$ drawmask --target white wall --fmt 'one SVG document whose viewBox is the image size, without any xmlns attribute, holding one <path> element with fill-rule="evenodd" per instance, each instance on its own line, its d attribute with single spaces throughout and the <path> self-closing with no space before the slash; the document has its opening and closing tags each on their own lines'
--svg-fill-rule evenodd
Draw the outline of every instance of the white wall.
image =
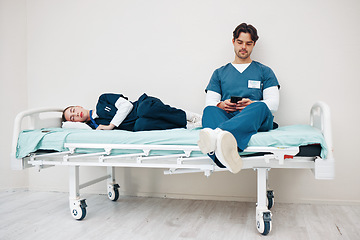
<svg viewBox="0 0 360 240">
<path fill-rule="evenodd" d="M 25 1 L 15 0 L 17 1 L 10 1 L 0 0 L 0 107 L 2 110 L 0 114 L 0 124 L 1 128 L 0 139 L 0 189 L 17 188 L 23 188 L 28 187 L 28 171 L 20 171 L 22 172 L 11 171 L 10 162 L 10 156 L 13 122 L 16 115 L 19 111 L 27 110 L 28 104 L 27 90 L 26 61 L 26 6 Z"/>
<path fill-rule="evenodd" d="M 26 2 L 26 31 L 27 71 L 26 80 L 28 93 L 20 96 L 26 99 L 29 107 L 59 106 L 64 107 L 71 104 L 93 107 L 99 94 L 106 92 L 124 93 L 133 101 L 143 92 L 156 96 L 172 105 L 198 112 L 202 111 L 205 96 L 204 90 L 214 69 L 233 60 L 232 31 L 240 22 L 248 22 L 257 27 L 260 38 L 251 57 L 273 68 L 281 84 L 281 106 L 275 117 L 279 125 L 303 124 L 308 122 L 310 106 L 317 100 L 323 100 L 331 106 L 336 164 L 336 179 L 331 181 L 315 181 L 311 172 L 306 170 L 270 170 L 270 185 L 276 190 L 277 201 L 290 202 L 341 202 L 360 203 L 360 188 L 355 187 L 360 181 L 360 177 L 357 171 L 360 167 L 360 158 L 355 152 L 358 143 L 359 127 L 356 120 L 360 117 L 355 96 L 360 84 L 356 78 L 360 45 L 360 31 L 358 27 L 360 2 L 354 0 L 284 1 L 242 1 L 236 0 L 214 1 L 165 1 L 160 0 L 146 1 L 122 1 L 76 0 L 58 1 L 32 0 Z M 164 176 L 160 170 L 129 169 L 118 169 L 119 182 L 125 194 L 223 199 L 254 200 L 256 195 L 256 176 L 253 170 L 245 170 L 238 174 L 222 173 L 214 174 L 208 179 L 200 174 L 173 176 Z M 54 168 L 39 173 L 33 170 L 29 171 L 29 189 L 67 190 L 67 168 Z M 87 168 L 83 170 L 84 180 L 98 174 L 97 169 Z M 99 184 L 86 191 L 104 192 L 104 184 Z M 16 101 L 17 109 L 25 103 Z"/>
</svg>

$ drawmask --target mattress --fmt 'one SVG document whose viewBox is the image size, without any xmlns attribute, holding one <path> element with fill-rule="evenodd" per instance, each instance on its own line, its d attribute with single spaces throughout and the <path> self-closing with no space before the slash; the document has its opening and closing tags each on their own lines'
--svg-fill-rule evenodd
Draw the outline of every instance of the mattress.
<svg viewBox="0 0 360 240">
<path fill-rule="evenodd" d="M 46 129 L 30 130 L 24 130 L 19 135 L 16 154 L 16 158 L 22 158 L 27 156 L 31 153 L 41 150 L 60 151 L 64 151 L 69 150 L 64 147 L 64 143 L 84 143 L 107 144 L 138 144 L 142 145 L 146 144 L 157 145 L 197 145 L 200 129 L 194 129 L 190 130 L 184 129 L 159 130 L 149 131 L 133 132 L 120 130 L 106 131 L 102 131 L 83 129 L 47 128 Z M 321 157 L 326 159 L 327 151 L 327 147 L 321 131 L 308 125 L 293 125 L 281 127 L 267 132 L 260 132 L 252 136 L 248 146 L 261 147 L 274 147 L 283 148 L 305 146 L 315 144 L 320 144 L 321 148 Z M 81 153 L 95 151 L 88 149 L 76 149 Z M 116 154 L 123 153 L 131 153 L 127 150 L 118 150 Z M 202 154 L 199 152 L 196 154 Z"/>
</svg>

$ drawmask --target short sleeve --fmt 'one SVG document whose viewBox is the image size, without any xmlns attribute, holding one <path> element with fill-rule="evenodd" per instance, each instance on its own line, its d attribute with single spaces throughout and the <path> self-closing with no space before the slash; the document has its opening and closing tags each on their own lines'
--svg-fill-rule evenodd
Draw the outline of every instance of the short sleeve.
<svg viewBox="0 0 360 240">
<path fill-rule="evenodd" d="M 218 72 L 218 70 L 215 70 L 211 78 L 207 87 L 206 86 L 205 92 L 207 92 L 209 90 L 220 94 L 221 95 L 222 93 L 220 80 Z"/>
<path fill-rule="evenodd" d="M 263 89 L 269 88 L 270 87 L 277 86 L 279 89 L 280 87 L 279 83 L 274 73 L 271 68 L 267 67 L 266 68 L 265 65 L 263 70 L 264 76 Z"/>
</svg>

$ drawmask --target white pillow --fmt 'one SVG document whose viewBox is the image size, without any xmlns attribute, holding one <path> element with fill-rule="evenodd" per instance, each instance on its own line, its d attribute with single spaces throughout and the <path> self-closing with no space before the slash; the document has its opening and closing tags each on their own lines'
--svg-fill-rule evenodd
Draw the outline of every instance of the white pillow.
<svg viewBox="0 0 360 240">
<path fill-rule="evenodd" d="M 81 122 L 77 122 L 65 121 L 67 122 L 62 122 L 62 128 L 80 129 L 93 129 L 90 126 L 85 123 Z"/>
</svg>

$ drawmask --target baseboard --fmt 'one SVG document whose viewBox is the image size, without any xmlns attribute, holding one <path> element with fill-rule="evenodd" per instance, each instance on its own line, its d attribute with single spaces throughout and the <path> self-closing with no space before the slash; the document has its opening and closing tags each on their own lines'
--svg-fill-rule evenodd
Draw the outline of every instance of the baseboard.
<svg viewBox="0 0 360 240">
<path fill-rule="evenodd" d="M 17 191 L 29 191 L 29 188 L 27 187 L 14 187 L 10 188 L 6 187 L 2 187 L 4 188 L 0 188 L 0 191 L 10 191 L 8 192 L 12 191 L 14 192 Z"/>
<path fill-rule="evenodd" d="M 160 198 L 179 199 L 200 200 L 206 200 L 223 201 L 227 201 L 248 202 L 256 202 L 256 198 L 250 197 L 229 196 L 208 195 L 200 195 L 186 194 L 166 193 L 158 193 L 144 192 L 140 193 L 138 192 L 120 191 L 120 195 L 126 196 L 143 197 L 153 197 Z"/>
<path fill-rule="evenodd" d="M 160 193 L 142 192 L 120 191 L 120 196 L 147 197 L 167 198 L 174 199 L 204 200 L 225 201 L 248 202 L 252 202 L 256 203 L 257 200 L 256 197 L 248 197 L 230 196 L 208 195 L 181 194 L 171 193 Z M 318 204 L 341 205 L 360 205 L 360 200 L 354 200 L 332 199 L 307 199 L 305 198 L 301 199 L 297 199 L 277 200 L 275 195 L 275 202 L 289 204 Z"/>
<path fill-rule="evenodd" d="M 224 201 L 247 202 L 251 202 L 256 203 L 256 197 L 227 196 L 213 195 L 204 195 L 171 193 L 149 192 L 140 192 L 124 191 L 120 191 L 120 196 L 143 197 L 150 197 L 161 198 L 178 199 L 203 200 Z M 283 199 L 277 199 L 275 194 L 275 203 L 296 204 L 318 204 L 341 205 L 360 205 L 360 200 L 329 199 L 317 199 L 313 198 L 289 199 L 291 198 Z M 42 191 L 46 192 L 50 190 L 47 188 L 30 188 L 20 187 L 18 188 L 4 189 L 0 189 L 0 191 Z M 106 195 L 106 192 L 102 191 L 97 191 L 94 189 L 84 189 L 80 194 L 102 194 Z M 60 188 L 58 189 L 52 189 L 51 192 L 61 192 L 68 193 L 67 189 Z"/>
</svg>

